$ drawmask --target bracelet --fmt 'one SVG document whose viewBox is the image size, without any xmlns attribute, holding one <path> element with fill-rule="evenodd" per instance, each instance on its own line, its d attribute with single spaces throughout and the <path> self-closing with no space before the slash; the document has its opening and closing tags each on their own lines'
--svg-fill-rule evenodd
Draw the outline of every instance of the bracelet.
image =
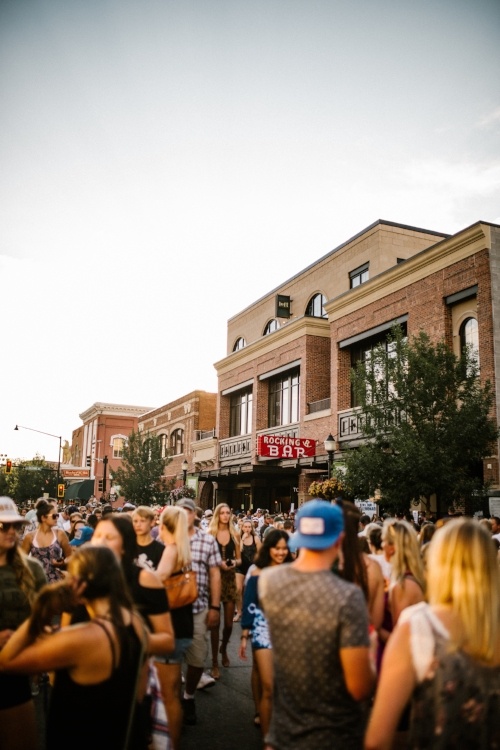
<svg viewBox="0 0 500 750">
<path fill-rule="evenodd" d="M 246 635 L 241 635 L 240 640 L 245 639 L 247 640 L 248 638 L 248 636 Z"/>
<path fill-rule="evenodd" d="M 219 613 L 220 611 L 220 606 L 210 605 L 209 609 L 218 611 Z"/>
</svg>

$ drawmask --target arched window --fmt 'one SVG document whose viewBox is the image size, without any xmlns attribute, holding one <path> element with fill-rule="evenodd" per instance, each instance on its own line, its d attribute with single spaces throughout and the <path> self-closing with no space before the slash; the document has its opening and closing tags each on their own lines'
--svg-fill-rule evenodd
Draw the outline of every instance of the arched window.
<svg viewBox="0 0 500 750">
<path fill-rule="evenodd" d="M 168 437 L 167 435 L 163 433 L 159 435 L 160 440 L 161 454 L 161 458 L 166 458 L 168 455 Z"/>
<path fill-rule="evenodd" d="M 172 455 L 181 455 L 184 451 L 184 429 L 178 428 L 171 433 L 170 438 L 170 447 Z"/>
<path fill-rule="evenodd" d="M 271 319 L 266 325 L 266 326 L 263 333 L 264 336 L 269 334 L 275 331 L 279 328 L 279 324 L 277 320 L 275 319 Z"/>
<path fill-rule="evenodd" d="M 244 338 L 242 337 L 238 337 L 233 347 L 233 352 L 240 350 L 246 346 L 246 342 Z"/>
<path fill-rule="evenodd" d="M 320 293 L 316 293 L 310 300 L 307 306 L 306 311 L 306 316 L 315 317 L 327 318 L 327 315 L 325 311 L 324 306 L 326 303 L 326 297 Z"/>
<path fill-rule="evenodd" d="M 462 353 L 468 348 L 475 361 L 478 368 L 479 368 L 479 342 L 478 323 L 475 318 L 470 317 L 463 322 L 460 328 L 460 349 Z"/>
</svg>

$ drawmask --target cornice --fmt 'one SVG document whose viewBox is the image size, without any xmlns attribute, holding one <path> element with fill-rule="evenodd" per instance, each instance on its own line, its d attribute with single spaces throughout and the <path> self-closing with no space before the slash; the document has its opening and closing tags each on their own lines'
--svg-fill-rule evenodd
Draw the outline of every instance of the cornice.
<svg viewBox="0 0 500 750">
<path fill-rule="evenodd" d="M 383 272 L 367 282 L 345 293 L 326 303 L 325 308 L 330 322 L 360 309 L 391 293 L 398 291 L 440 270 L 490 246 L 490 227 L 482 223 L 477 223 L 459 233 L 436 244 L 426 249 L 388 270 Z"/>
<path fill-rule="evenodd" d="M 257 357 L 274 352 L 277 348 L 288 345 L 295 340 L 308 335 L 329 338 L 330 334 L 329 323 L 327 319 L 304 316 L 291 321 L 271 334 L 262 337 L 213 364 L 219 376 L 236 368 L 254 361 Z"/>
<path fill-rule="evenodd" d="M 154 409 L 151 407 L 144 407 L 132 405 L 127 405 L 113 404 L 101 402 L 97 402 L 83 412 L 79 414 L 80 419 L 85 422 L 86 422 L 93 418 L 101 415 L 110 416 L 131 416 L 136 417 L 140 416 Z"/>
</svg>

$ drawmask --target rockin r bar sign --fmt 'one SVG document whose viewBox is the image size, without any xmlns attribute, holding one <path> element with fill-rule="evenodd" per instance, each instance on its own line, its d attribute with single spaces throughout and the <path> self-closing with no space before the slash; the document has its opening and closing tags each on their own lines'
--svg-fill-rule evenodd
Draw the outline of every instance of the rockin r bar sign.
<svg viewBox="0 0 500 750">
<path fill-rule="evenodd" d="M 257 441 L 257 452 L 259 456 L 271 458 L 289 458 L 313 457 L 315 454 L 316 444 L 316 440 L 298 438 L 276 435 L 260 435 Z"/>
</svg>

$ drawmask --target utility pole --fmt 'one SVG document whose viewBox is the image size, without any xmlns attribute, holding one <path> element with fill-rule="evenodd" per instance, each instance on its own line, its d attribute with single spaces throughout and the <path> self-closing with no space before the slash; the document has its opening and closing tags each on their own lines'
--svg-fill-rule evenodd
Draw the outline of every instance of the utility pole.
<svg viewBox="0 0 500 750">
<path fill-rule="evenodd" d="M 103 493 L 106 493 L 107 485 L 107 472 L 108 458 L 106 454 L 103 458 Z"/>
</svg>

